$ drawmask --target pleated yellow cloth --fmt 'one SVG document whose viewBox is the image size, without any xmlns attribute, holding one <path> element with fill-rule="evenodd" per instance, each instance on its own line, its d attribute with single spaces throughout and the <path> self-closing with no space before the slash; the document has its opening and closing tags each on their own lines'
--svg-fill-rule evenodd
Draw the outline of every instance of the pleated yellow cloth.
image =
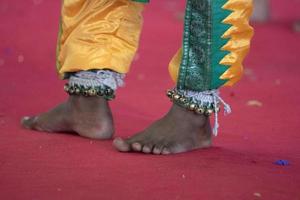
<svg viewBox="0 0 300 200">
<path fill-rule="evenodd" d="M 57 69 L 59 74 L 63 79 L 65 72 L 72 72 L 95 69 L 110 69 L 120 73 L 127 73 L 136 51 L 138 47 L 140 32 L 142 28 L 142 18 L 143 4 L 141 3 L 125 0 L 64 0 L 62 4 L 60 31 L 57 48 Z"/>
</svg>

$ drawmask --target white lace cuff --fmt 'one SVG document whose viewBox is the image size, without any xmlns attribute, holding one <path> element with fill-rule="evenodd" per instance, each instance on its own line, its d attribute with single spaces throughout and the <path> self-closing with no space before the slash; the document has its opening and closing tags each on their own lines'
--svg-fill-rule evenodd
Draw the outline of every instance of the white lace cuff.
<svg viewBox="0 0 300 200">
<path fill-rule="evenodd" d="M 98 87 L 103 87 L 105 86 L 111 88 L 112 90 L 116 90 L 119 86 L 120 87 L 124 86 L 124 82 L 125 74 L 121 74 L 113 71 L 107 70 L 99 70 L 94 72 L 92 71 L 81 71 L 74 74 L 70 76 L 69 81 L 69 85 L 72 86 L 79 85 L 85 88 Z"/>
</svg>

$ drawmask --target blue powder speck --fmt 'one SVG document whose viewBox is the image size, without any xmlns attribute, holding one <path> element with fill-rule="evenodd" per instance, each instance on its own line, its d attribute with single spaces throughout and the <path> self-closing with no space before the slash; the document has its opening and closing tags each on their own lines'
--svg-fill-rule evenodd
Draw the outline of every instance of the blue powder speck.
<svg viewBox="0 0 300 200">
<path fill-rule="evenodd" d="M 286 166 L 289 165 L 289 161 L 287 160 L 277 160 L 274 164 L 282 166 Z"/>
</svg>

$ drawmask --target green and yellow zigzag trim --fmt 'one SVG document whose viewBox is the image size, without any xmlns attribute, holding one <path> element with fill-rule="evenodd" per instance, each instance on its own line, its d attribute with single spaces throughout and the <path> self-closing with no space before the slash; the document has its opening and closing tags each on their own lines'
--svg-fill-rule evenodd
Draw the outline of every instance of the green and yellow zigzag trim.
<svg viewBox="0 0 300 200">
<path fill-rule="evenodd" d="M 175 69 L 176 62 L 181 55 L 182 57 L 177 82 L 177 88 L 187 90 L 200 91 L 216 89 L 223 85 L 232 85 L 239 80 L 242 74 L 242 62 L 249 50 L 250 45 L 250 41 L 253 35 L 253 30 L 249 23 L 249 19 L 252 12 L 252 0 L 188 0 L 187 3 L 184 38 L 182 51 L 179 51 L 170 64 L 170 69 Z"/>
<path fill-rule="evenodd" d="M 249 24 L 249 19 L 253 11 L 253 7 L 252 0 L 227 0 L 221 9 L 232 11 L 222 22 L 224 24 L 230 25 L 229 29 L 226 30 L 221 37 L 223 40 L 227 40 L 226 44 L 222 46 L 222 50 L 229 53 L 222 58 L 218 64 L 229 67 L 220 77 L 221 80 L 226 80 L 225 85 L 232 85 L 236 83 L 241 77 L 243 72 L 243 65 L 242 63 L 249 51 L 251 38 L 252 38 L 254 33 L 253 28 Z"/>
<path fill-rule="evenodd" d="M 250 48 L 250 41 L 253 35 L 253 28 L 249 24 L 249 19 L 252 13 L 252 0 L 219 0 L 217 1 L 211 0 L 211 11 L 212 9 L 211 17 L 212 21 L 211 40 L 211 63 L 212 71 L 211 88 L 217 88 L 223 85 L 232 85 L 238 81 L 242 77 L 243 67 L 242 63 Z"/>
</svg>

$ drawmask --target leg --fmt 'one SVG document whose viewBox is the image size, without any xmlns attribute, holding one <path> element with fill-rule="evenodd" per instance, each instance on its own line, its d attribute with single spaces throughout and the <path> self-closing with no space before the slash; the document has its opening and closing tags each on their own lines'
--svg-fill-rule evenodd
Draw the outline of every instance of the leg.
<svg viewBox="0 0 300 200">
<path fill-rule="evenodd" d="M 170 63 L 170 68 L 171 76 L 177 83 L 176 89 L 168 92 L 168 95 L 174 103 L 169 112 L 161 119 L 153 123 L 150 127 L 126 140 L 120 138 L 114 139 L 114 145 L 118 150 L 123 152 L 134 151 L 146 153 L 161 154 L 168 154 L 184 152 L 196 149 L 210 147 L 212 140 L 212 134 L 216 135 L 218 126 L 217 119 L 220 104 L 223 102 L 225 110 L 229 112 L 230 108 L 219 96 L 217 90 L 221 85 L 232 85 L 240 79 L 242 68 L 242 61 L 249 49 L 249 41 L 253 34 L 252 28 L 249 26 L 248 22 L 252 9 L 251 0 L 238 2 L 230 0 L 219 3 L 222 1 L 198 0 L 188 0 L 186 12 L 184 38 L 183 49 L 179 51 Z M 215 113 L 215 126 L 213 132 L 211 129 L 208 116 Z M 231 14 L 230 10 L 239 11 L 242 15 L 238 17 Z"/>
<path fill-rule="evenodd" d="M 107 99 L 102 95 L 93 95 L 93 90 L 88 90 L 95 86 L 100 87 L 107 87 L 114 91 L 119 84 L 122 78 L 120 74 L 124 74 L 128 72 L 130 64 L 137 49 L 142 22 L 142 18 L 141 13 L 143 9 L 143 4 L 124 0 L 101 0 L 95 1 L 76 0 L 72 1 L 63 1 L 60 29 L 57 52 L 57 69 L 60 77 L 69 80 L 70 87 L 66 88 L 70 96 L 67 101 L 61 104 L 49 111 L 33 117 L 24 117 L 21 124 L 26 128 L 39 131 L 54 132 L 74 132 L 85 137 L 99 139 L 107 139 L 112 137 L 114 130 L 112 116 Z M 75 89 L 78 84 L 85 89 L 76 93 Z M 90 94 L 78 95 L 90 91 Z"/>
</svg>

